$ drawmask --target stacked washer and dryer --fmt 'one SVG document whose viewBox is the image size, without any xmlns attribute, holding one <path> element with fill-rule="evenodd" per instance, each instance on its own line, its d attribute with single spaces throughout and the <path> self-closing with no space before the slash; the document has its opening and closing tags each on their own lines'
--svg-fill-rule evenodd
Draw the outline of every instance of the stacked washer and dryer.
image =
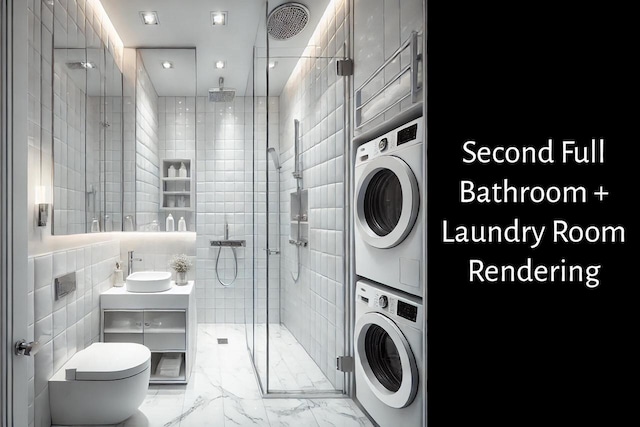
<svg viewBox="0 0 640 427">
<path fill-rule="evenodd" d="M 425 381 L 423 343 L 425 339 L 423 297 L 424 278 L 420 276 L 425 257 L 421 246 L 425 226 L 418 218 L 420 210 L 425 208 L 424 190 L 420 185 L 424 171 L 423 118 L 418 118 L 359 146 L 356 153 L 355 166 L 355 263 L 358 279 L 355 292 L 355 374 L 356 398 L 377 424 L 383 427 L 396 425 L 421 426 L 426 422 L 422 417 L 423 407 L 426 403 L 420 387 L 421 381 Z"/>
</svg>

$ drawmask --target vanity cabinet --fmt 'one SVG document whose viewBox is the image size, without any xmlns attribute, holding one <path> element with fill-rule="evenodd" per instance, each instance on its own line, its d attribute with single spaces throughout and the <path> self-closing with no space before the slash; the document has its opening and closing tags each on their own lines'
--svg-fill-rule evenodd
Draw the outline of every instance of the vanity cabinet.
<svg viewBox="0 0 640 427">
<path fill-rule="evenodd" d="M 152 354 L 150 383 L 187 383 L 193 366 L 196 346 L 196 317 L 194 288 L 193 281 L 184 286 L 173 286 L 169 291 L 154 293 L 132 293 L 123 288 L 112 288 L 101 295 L 101 341 L 106 342 L 129 342 L 142 344 L 148 347 Z"/>
</svg>

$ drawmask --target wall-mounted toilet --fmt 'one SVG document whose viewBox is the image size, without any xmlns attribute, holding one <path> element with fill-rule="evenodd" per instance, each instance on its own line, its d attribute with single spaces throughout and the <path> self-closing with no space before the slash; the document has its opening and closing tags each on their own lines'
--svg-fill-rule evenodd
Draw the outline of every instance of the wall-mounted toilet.
<svg viewBox="0 0 640 427">
<path fill-rule="evenodd" d="M 143 401 L 147 393 L 150 375 L 151 353 L 144 345 L 132 343 L 95 343 L 73 355 L 62 368 L 58 370 L 48 382 L 52 425 L 85 425 L 116 424 L 125 420 L 134 414 Z"/>
</svg>

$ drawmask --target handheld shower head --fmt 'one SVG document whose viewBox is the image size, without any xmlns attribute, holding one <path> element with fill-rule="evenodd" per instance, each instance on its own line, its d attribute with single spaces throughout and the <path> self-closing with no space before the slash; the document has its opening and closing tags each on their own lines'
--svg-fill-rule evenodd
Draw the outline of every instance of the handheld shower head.
<svg viewBox="0 0 640 427">
<path fill-rule="evenodd" d="M 274 147 L 268 147 L 267 152 L 268 150 L 269 155 L 270 155 L 276 169 L 279 170 L 281 167 L 279 160 L 279 157 Z"/>
</svg>

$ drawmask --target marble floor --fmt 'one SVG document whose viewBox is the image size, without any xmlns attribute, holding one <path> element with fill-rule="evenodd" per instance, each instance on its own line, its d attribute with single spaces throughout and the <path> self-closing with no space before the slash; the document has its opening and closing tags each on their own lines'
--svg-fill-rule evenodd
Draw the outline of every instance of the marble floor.
<svg viewBox="0 0 640 427">
<path fill-rule="evenodd" d="M 270 345 L 269 350 L 270 356 L 269 360 L 270 370 L 269 389 L 276 391 L 319 391 L 323 392 L 336 390 L 335 388 L 298 341 L 284 325 L 269 324 Z M 256 346 L 257 369 L 261 376 L 265 376 L 266 356 L 266 346 Z M 257 325 L 255 330 L 257 342 L 263 342 L 266 331 L 265 325 Z"/>
<path fill-rule="evenodd" d="M 212 426 L 302 426 L 306 427 L 321 426 L 373 426 L 351 399 L 342 398 L 324 399 L 262 399 L 256 381 L 246 346 L 244 325 L 216 324 L 198 324 L 198 344 L 196 360 L 190 381 L 185 385 L 151 385 L 145 400 L 136 414 L 117 427 L 189 427 Z M 228 338 L 228 344 L 217 344 L 217 337 Z"/>
</svg>

